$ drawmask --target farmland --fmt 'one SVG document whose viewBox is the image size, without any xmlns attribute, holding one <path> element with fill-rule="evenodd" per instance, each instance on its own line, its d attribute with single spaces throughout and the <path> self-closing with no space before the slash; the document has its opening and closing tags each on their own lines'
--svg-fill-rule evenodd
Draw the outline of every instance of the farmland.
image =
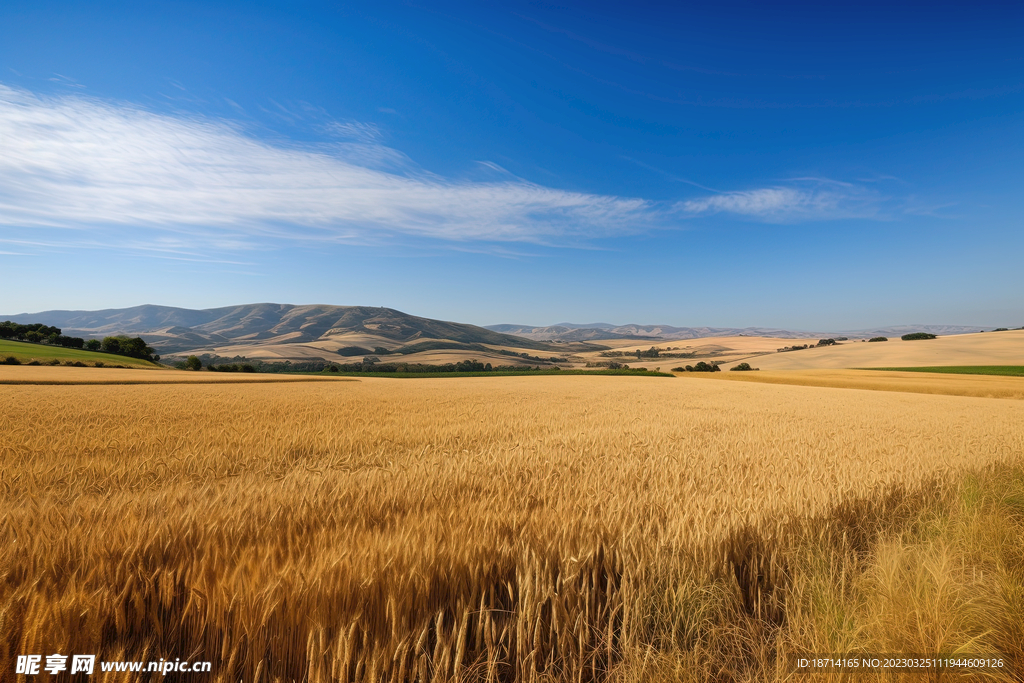
<svg viewBox="0 0 1024 683">
<path fill-rule="evenodd" d="M 990 375 L 1024 377 L 1024 366 L 1014 365 L 1016 366 L 948 366 L 926 367 L 884 368 L 875 368 L 879 370 L 918 372 L 923 372 L 947 374 Z"/>
<path fill-rule="evenodd" d="M 215 681 L 596 680 L 783 680 L 785 654 L 810 651 L 947 652 L 961 648 L 1019 656 L 1023 621 L 1020 455 L 1024 452 L 1024 401 L 701 379 L 526 377 L 223 384 L 0 386 L 0 540 L 9 550 L 0 560 L 0 670 L 13 671 L 13 656 L 30 652 L 99 652 L 104 659 L 210 659 Z M 75 368 L 8 368 L 41 372 Z"/>
</svg>

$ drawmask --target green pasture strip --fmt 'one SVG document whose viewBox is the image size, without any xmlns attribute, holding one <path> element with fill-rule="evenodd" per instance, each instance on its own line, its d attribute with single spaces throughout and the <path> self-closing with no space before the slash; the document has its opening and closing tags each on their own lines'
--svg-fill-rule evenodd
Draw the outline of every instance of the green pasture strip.
<svg viewBox="0 0 1024 683">
<path fill-rule="evenodd" d="M 98 361 L 107 366 L 118 365 L 127 365 L 136 368 L 160 369 L 164 367 L 150 361 L 107 353 L 97 352 L 51 345 L 0 339 L 0 361 L 12 355 L 24 364 L 34 359 L 43 363 L 52 359 L 93 363 Z"/>
<path fill-rule="evenodd" d="M 985 375 L 1012 376 L 1024 376 L 1024 366 L 937 366 L 933 367 L 893 367 L 859 368 L 864 370 L 918 372 L 952 374 Z"/>
<path fill-rule="evenodd" d="M 593 375 L 675 377 L 671 374 L 662 372 L 633 370 L 593 370 L 569 369 L 567 370 L 515 371 L 449 372 L 428 372 L 424 373 L 400 372 L 331 372 L 327 371 L 312 373 L 272 373 L 276 374 L 311 374 L 319 376 L 369 377 L 398 378 L 447 378 L 470 377 L 503 377 L 536 376 Z"/>
<path fill-rule="evenodd" d="M 102 379 L 92 380 L 38 380 L 29 378 L 17 379 L 0 379 L 0 386 L 9 385 L 80 386 L 116 385 L 147 385 L 151 386 L 168 385 L 188 385 L 192 386 L 234 384 L 239 385 L 257 385 L 264 386 L 272 384 L 305 383 L 315 383 L 319 381 L 311 377 L 294 377 L 271 379 L 248 380 L 236 379 L 198 380 L 147 380 L 143 379 L 113 380 Z M 335 381 L 344 382 L 357 381 L 349 377 L 339 377 Z"/>
</svg>

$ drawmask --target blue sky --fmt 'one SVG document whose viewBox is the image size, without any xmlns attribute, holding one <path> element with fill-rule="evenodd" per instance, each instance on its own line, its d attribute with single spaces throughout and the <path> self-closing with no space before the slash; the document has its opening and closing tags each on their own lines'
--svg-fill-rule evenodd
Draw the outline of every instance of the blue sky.
<svg viewBox="0 0 1024 683">
<path fill-rule="evenodd" d="M 1024 191 L 1024 10 L 1017 4 L 719 3 L 204 3 L 8 2 L 0 10 L 0 313 L 119 307 L 150 303 L 201 308 L 259 301 L 383 305 L 426 316 L 483 324 L 597 321 L 836 330 L 905 323 L 1024 326 Z"/>
</svg>

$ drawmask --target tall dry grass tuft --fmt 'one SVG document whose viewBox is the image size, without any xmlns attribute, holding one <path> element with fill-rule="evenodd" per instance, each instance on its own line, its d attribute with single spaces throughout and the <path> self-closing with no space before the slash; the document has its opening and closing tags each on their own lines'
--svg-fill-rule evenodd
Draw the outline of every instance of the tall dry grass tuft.
<svg viewBox="0 0 1024 683">
<path fill-rule="evenodd" d="M 1018 463 L 1024 439 L 1021 402 L 707 382 L 652 382 L 632 378 L 567 377 L 355 382 L 313 385 L 0 387 L 0 542 L 8 551 L 0 556 L 0 671 L 10 672 L 17 654 L 96 653 L 102 658 L 210 660 L 213 681 L 411 681 L 784 680 L 784 656 L 808 648 L 857 648 L 901 643 L 907 647 L 965 646 L 963 638 L 1012 651 L 1019 629 L 1021 551 L 1009 527 L 997 532 L 999 556 L 968 554 L 992 507 L 964 494 L 964 514 L 928 523 L 927 511 L 953 498 L 962 471 L 995 462 Z"/>
</svg>

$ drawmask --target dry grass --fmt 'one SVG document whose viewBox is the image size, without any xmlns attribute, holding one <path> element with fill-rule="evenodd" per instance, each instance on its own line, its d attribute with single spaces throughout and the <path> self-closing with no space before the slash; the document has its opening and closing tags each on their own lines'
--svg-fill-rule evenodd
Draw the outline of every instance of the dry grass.
<svg viewBox="0 0 1024 683">
<path fill-rule="evenodd" d="M 214 681 L 611 680 L 757 680 L 786 676 L 775 665 L 781 653 L 821 643 L 826 606 L 810 592 L 835 557 L 851 557 L 851 570 L 870 575 L 872 550 L 937 500 L 947 500 L 961 469 L 1017 461 L 1024 450 L 1024 404 L 1018 402 L 726 382 L 654 381 L 621 377 L 531 377 L 297 384 L 126 386 L 0 386 L 0 545 L 0 672 L 13 672 L 13 656 L 28 653 L 98 653 L 103 658 L 212 660 Z M 878 577 L 895 597 L 921 561 L 909 555 Z M 990 625 L 988 639 L 1010 644 L 1021 623 L 1011 616 Z M 856 626 L 835 632 L 837 648 L 871 630 Z M 862 624 L 890 611 L 883 602 L 864 607 Z M 834 580 L 843 599 L 866 601 L 845 588 L 846 574 Z M 973 616 L 944 642 L 974 633 Z M 865 578 L 863 596 L 880 595 Z M 937 602 L 932 619 L 953 608 Z"/>
</svg>

